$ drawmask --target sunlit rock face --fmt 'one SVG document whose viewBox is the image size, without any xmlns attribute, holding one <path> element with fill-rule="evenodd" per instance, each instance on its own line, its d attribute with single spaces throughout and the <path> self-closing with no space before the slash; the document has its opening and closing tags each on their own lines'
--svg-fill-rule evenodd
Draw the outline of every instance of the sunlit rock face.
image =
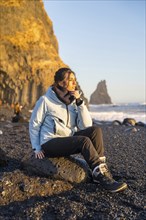
<svg viewBox="0 0 146 220">
<path fill-rule="evenodd" d="M 100 81 L 97 86 L 96 90 L 91 94 L 90 99 L 90 104 L 112 104 L 112 102 L 107 90 L 106 81 L 104 80 L 102 81 Z"/>
<path fill-rule="evenodd" d="M 66 66 L 63 62 L 59 56 L 58 49 L 58 43 L 53 31 L 53 27 L 52 22 L 45 12 L 44 6 L 42 0 L 0 0 L 0 17 L 1 15 L 0 24 L 0 100 L 4 101 L 10 104 L 15 102 L 19 102 L 23 105 L 28 105 L 32 107 L 36 101 L 46 90 L 53 82 L 54 77 L 54 73 L 58 68 Z"/>
</svg>

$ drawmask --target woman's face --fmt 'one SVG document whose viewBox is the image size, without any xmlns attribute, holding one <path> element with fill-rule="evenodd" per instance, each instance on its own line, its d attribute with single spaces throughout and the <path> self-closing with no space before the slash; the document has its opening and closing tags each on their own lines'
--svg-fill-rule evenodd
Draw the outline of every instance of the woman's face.
<svg viewBox="0 0 146 220">
<path fill-rule="evenodd" d="M 66 72 L 65 79 L 60 82 L 59 81 L 59 85 L 66 89 L 66 90 L 71 91 L 75 91 L 77 83 L 76 84 L 76 79 L 74 74 L 72 73 L 69 74 L 67 73 Z"/>
</svg>

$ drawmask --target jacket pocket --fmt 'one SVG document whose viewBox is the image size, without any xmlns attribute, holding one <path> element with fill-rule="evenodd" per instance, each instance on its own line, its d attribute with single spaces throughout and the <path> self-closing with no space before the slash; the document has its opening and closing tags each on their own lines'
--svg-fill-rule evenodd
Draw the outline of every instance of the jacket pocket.
<svg viewBox="0 0 146 220">
<path fill-rule="evenodd" d="M 70 128 L 66 127 L 64 123 L 60 122 L 60 120 L 56 119 L 54 121 L 54 134 L 57 134 L 55 135 L 64 137 L 66 136 L 70 136 L 72 132 Z"/>
</svg>

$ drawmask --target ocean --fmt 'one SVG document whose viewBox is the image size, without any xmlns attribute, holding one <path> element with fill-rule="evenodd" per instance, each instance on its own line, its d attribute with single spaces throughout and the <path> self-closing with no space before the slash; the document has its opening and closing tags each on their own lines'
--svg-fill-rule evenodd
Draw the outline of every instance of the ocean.
<svg viewBox="0 0 146 220">
<path fill-rule="evenodd" d="M 135 122 L 141 122 L 146 123 L 146 103 L 130 103 L 126 104 L 112 104 L 106 105 L 108 104 L 98 105 L 89 105 L 89 109 L 91 116 L 93 120 L 102 121 L 107 121 L 111 122 L 115 120 L 117 120 L 121 122 L 126 118 L 133 118 L 137 121 Z"/>
</svg>

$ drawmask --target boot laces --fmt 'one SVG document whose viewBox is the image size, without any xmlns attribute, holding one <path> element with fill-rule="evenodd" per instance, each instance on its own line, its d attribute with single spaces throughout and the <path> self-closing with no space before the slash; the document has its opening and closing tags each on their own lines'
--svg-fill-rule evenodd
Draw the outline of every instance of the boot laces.
<svg viewBox="0 0 146 220">
<path fill-rule="evenodd" d="M 105 164 L 100 164 L 99 167 L 101 174 L 109 178 L 109 179 L 113 179 L 112 175 L 108 168 L 108 166 L 104 163 Z"/>
</svg>

